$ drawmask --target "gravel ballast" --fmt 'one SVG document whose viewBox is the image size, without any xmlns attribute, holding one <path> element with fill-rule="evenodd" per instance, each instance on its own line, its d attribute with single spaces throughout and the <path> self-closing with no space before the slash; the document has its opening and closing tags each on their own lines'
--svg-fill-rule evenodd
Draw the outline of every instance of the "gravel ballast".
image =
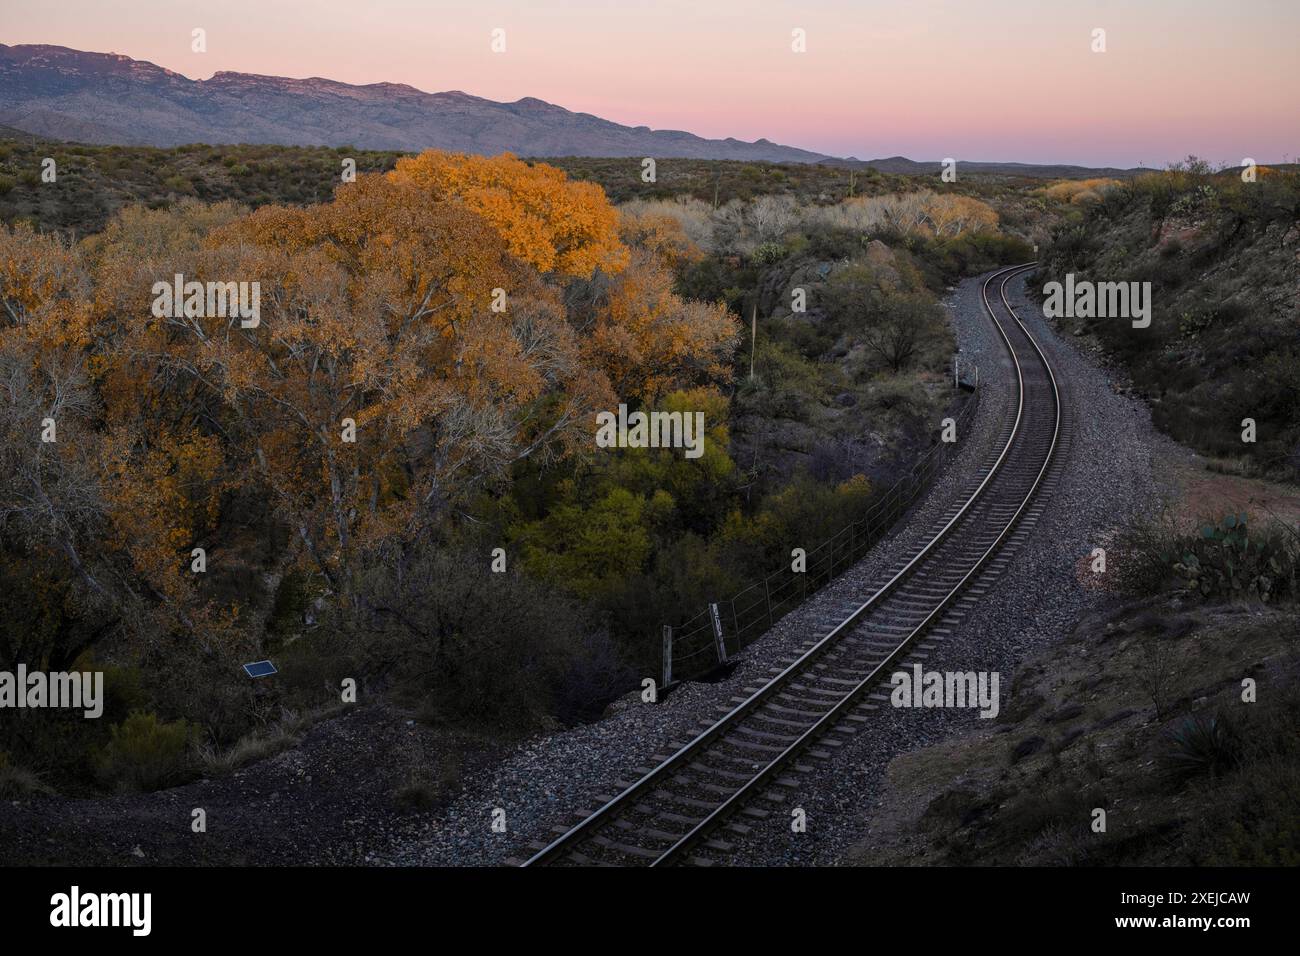
<svg viewBox="0 0 1300 956">
<path fill-rule="evenodd" d="M 934 529 L 939 515 L 969 487 L 1011 408 L 1011 374 L 1003 345 L 982 306 L 979 277 L 962 281 L 946 302 L 964 361 L 980 366 L 982 400 L 959 452 L 922 503 L 868 557 L 786 617 L 750 648 L 729 678 L 716 684 L 686 684 L 657 705 L 634 705 L 599 722 L 526 741 L 498 763 L 466 776 L 460 796 L 423 833 L 394 847 L 375 847 L 374 861 L 402 865 L 492 865 L 529 855 L 529 840 L 548 841 L 576 820 L 577 811 L 594 809 L 673 743 L 688 740 L 714 719 L 733 696 L 766 679 L 771 668 L 819 631 L 813 622 L 842 607 L 863 602 L 884 572 Z M 1079 617 L 1098 606 L 1099 592 L 1085 586 L 1086 560 L 1093 548 L 1106 545 L 1106 533 L 1133 516 L 1154 512 L 1160 501 L 1159 461 L 1177 448 L 1153 428 L 1145 405 L 1120 393 L 1087 355 L 1048 327 L 1039 308 L 1025 297 L 1023 276 L 1009 285 L 1010 302 L 1045 350 L 1068 397 L 1070 438 L 1059 466 L 1059 479 L 1038 520 L 1010 563 L 957 628 L 926 660 L 926 670 L 999 672 L 1003 707 L 1015 667 L 1031 651 L 1062 638 Z M 750 865 L 834 864 L 866 833 L 888 763 L 896 755 L 937 742 L 980 720 L 975 710 L 883 708 L 827 760 L 803 760 L 812 769 L 799 775 L 799 787 L 785 804 L 745 836 L 725 835 L 736 846 L 727 861 Z M 791 832 L 789 811 L 797 807 L 806 812 L 806 833 Z M 492 829 L 496 809 L 504 811 L 505 832 Z"/>
</svg>

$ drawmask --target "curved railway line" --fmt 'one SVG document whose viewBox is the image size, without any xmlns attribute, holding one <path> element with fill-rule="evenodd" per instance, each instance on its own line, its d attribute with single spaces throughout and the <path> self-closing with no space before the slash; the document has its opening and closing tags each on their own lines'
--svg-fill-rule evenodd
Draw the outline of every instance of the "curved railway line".
<svg viewBox="0 0 1300 956">
<path fill-rule="evenodd" d="M 826 759 L 889 698 L 882 690 L 894 670 L 924 661 L 1006 565 L 1039 514 L 1055 478 L 1053 466 L 1063 439 L 1061 391 L 1046 355 L 1006 299 L 1006 282 L 1035 265 L 1031 263 L 996 271 L 982 283 L 983 303 L 1008 353 L 1015 382 L 997 443 L 950 507 L 908 554 L 874 580 L 863 604 L 843 603 L 822 615 L 820 633 L 784 661 L 764 685 L 751 687 L 694 739 L 678 744 L 616 793 L 547 845 L 534 844 L 535 853 L 522 865 L 707 865 L 724 861 L 732 846 L 726 835 L 748 833 L 750 821 L 765 819 L 797 786 L 797 775 L 810 769 L 801 759 Z M 997 300 L 990 300 L 990 286 L 997 282 Z"/>
</svg>

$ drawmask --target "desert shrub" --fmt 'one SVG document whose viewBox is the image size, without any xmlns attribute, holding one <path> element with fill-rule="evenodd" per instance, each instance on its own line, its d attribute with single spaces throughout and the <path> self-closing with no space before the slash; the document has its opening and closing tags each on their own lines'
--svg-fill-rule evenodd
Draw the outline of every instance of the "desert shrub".
<svg viewBox="0 0 1300 956">
<path fill-rule="evenodd" d="M 175 175 L 167 178 L 163 181 L 163 187 L 169 191 L 181 193 L 193 193 L 194 190 L 190 180 L 180 175 Z"/>
<path fill-rule="evenodd" d="M 1044 197 L 1058 201 L 1079 204 L 1100 201 L 1108 191 L 1123 185 L 1120 181 L 1112 178 L 1094 178 L 1079 180 L 1068 180 L 1056 183 L 1038 190 Z"/>
<path fill-rule="evenodd" d="M 340 626 L 362 637 L 371 671 L 389 680 L 398 696 L 416 706 L 423 705 L 445 723 L 528 731 L 547 724 L 548 720 L 599 711 L 609 699 L 593 700 L 564 694 L 606 693 L 611 685 L 622 691 L 633 682 L 618 656 L 602 646 L 608 639 L 577 604 L 544 583 L 513 572 L 493 573 L 489 546 L 476 552 L 421 545 L 404 553 L 389 551 L 369 555 L 362 568 L 359 607 L 341 614 Z"/>
<path fill-rule="evenodd" d="M 135 711 L 124 721 L 112 728 L 110 742 L 103 748 L 98 761 L 98 771 L 103 781 L 120 789 L 152 791 L 181 782 L 189 769 L 189 751 L 193 728 L 184 720 L 162 721 L 153 713 Z"/>
<path fill-rule="evenodd" d="M 1233 720 L 1236 773 L 1219 774 L 1207 788 L 1210 800 L 1185 837 L 1189 858 L 1194 864 L 1215 866 L 1234 865 L 1293 866 L 1300 864 L 1300 763 L 1300 738 L 1294 730 L 1300 723 L 1300 690 L 1292 657 L 1289 675 L 1281 673 L 1273 691 Z"/>
<path fill-rule="evenodd" d="M 860 332 L 860 341 L 881 367 L 894 374 L 901 373 L 923 359 L 933 360 L 932 352 L 936 343 L 942 339 L 945 320 L 944 312 L 926 295 L 888 295 L 883 298 L 880 309 Z"/>
<path fill-rule="evenodd" d="M 1185 717 L 1162 734 L 1162 748 L 1158 755 L 1158 761 L 1165 779 L 1177 787 L 1199 777 L 1215 778 L 1229 772 L 1238 764 L 1241 754 L 1241 745 L 1235 729 L 1222 715 L 1193 714 Z"/>
<path fill-rule="evenodd" d="M 820 225 L 807 229 L 808 244 L 805 251 L 809 257 L 821 260 L 840 260 L 849 258 L 860 252 L 866 244 L 868 237 L 865 233 L 849 228 L 836 226 Z"/>
<path fill-rule="evenodd" d="M 998 826 L 1006 837 L 1015 842 L 1026 842 L 1052 827 L 1061 827 L 1072 832 L 1087 832 L 1092 809 L 1106 806 L 1108 802 L 1104 790 L 1096 785 L 1084 789 L 1075 784 L 1057 787 L 1043 792 L 1025 793 L 1013 801 L 998 818 Z"/>
<path fill-rule="evenodd" d="M 755 378 L 742 385 L 740 403 L 745 410 L 770 418 L 805 419 L 809 404 L 815 403 L 824 395 L 825 387 L 821 381 L 816 364 L 804 357 L 795 349 L 783 343 L 766 340 L 759 343 L 754 360 Z"/>
<path fill-rule="evenodd" d="M 870 404 L 876 408 L 906 414 L 915 414 L 925 407 L 925 392 L 919 382 L 908 376 L 885 376 L 873 383 L 870 395 Z"/>
</svg>

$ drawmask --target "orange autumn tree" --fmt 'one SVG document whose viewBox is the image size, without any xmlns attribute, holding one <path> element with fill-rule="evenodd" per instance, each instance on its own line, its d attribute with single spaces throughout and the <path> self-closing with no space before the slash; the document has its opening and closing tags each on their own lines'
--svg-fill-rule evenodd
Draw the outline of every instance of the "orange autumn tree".
<svg viewBox="0 0 1300 956">
<path fill-rule="evenodd" d="M 61 241 L 21 225 L 11 229 L 0 225 L 0 529 L 33 548 L 58 554 L 96 597 L 108 596 L 100 574 L 94 568 L 92 540 L 104 511 L 98 472 L 99 438 L 93 426 L 98 409 L 86 366 L 86 348 L 90 341 L 90 282 L 75 252 Z"/>
<path fill-rule="evenodd" d="M 220 398 L 203 381 L 178 370 L 167 361 L 163 337 L 150 319 L 153 283 L 176 273 L 197 274 L 206 236 L 247 213 L 233 202 L 208 206 L 189 199 L 166 211 L 128 206 L 109 222 L 104 232 L 84 239 L 80 248 L 92 266 L 95 289 L 95 376 L 105 413 L 101 464 L 110 524 L 105 544 L 126 555 L 145 586 L 191 624 L 203 603 L 191 567 L 192 549 L 216 527 L 222 494 L 239 483 L 230 474 L 241 470 L 238 456 L 229 461 L 222 433 L 225 414 Z"/>
<path fill-rule="evenodd" d="M 179 605 L 187 603 L 189 547 L 220 524 L 219 503 L 228 492 L 264 495 L 311 560 L 339 591 L 349 591 L 352 560 L 361 550 L 406 539 L 443 520 L 478 488 L 504 482 L 516 461 L 591 451 L 595 413 L 625 399 L 650 400 L 670 386 L 698 384 L 724 374 L 736 328 L 724 308 L 685 301 L 673 292 L 668 260 L 690 252 L 660 227 L 630 230 L 624 244 L 618 214 L 596 186 L 568 182 L 560 171 L 515 160 L 425 153 L 388 175 L 365 176 L 340 188 L 332 201 L 305 208 L 271 206 L 248 215 L 235 206 L 182 203 L 168 213 L 127 209 L 85 248 L 94 265 L 97 368 L 107 423 L 103 456 L 117 541 L 158 594 Z M 254 325 L 231 315 L 154 311 L 154 283 L 170 284 L 178 273 L 184 282 L 256 284 L 261 315 Z"/>
<path fill-rule="evenodd" d="M 738 326 L 723 307 L 684 300 L 673 292 L 672 266 L 699 255 L 674 219 L 650 216 L 620 216 L 598 185 L 569 181 L 561 170 L 542 164 L 529 165 L 507 154 L 492 158 L 430 151 L 400 161 L 388 177 L 464 204 L 482 214 L 507 243 L 511 253 L 568 286 L 576 303 L 569 316 L 577 331 L 584 365 L 601 371 L 620 399 L 652 400 L 670 387 L 693 385 L 725 377 Z"/>
<path fill-rule="evenodd" d="M 24 561 L 42 593 L 29 595 L 43 617 L 63 622 L 48 634 L 50 659 L 69 666 L 77 654 L 127 619 L 137 625 L 151 617 L 162 629 L 130 627 L 133 633 L 162 634 L 178 622 L 207 639 L 221 639 L 223 621 L 197 601 L 192 577 L 183 577 L 177 548 L 195 536 L 182 526 L 190 517 L 185 494 L 196 471 L 203 485 L 219 467 L 217 441 L 201 435 L 172 447 L 167 438 L 169 422 L 153 419 L 149 433 L 159 438 L 141 454 L 124 453 L 124 432 L 117 427 L 103 388 L 118 360 L 118 338 L 100 322 L 86 251 L 22 228 L 0 231 L 0 490 L 0 524 L 7 560 Z M 164 452 L 170 448 L 193 467 L 176 468 Z M 41 651 L 29 649 L 20 656 L 40 661 Z M 149 391 L 136 393 L 135 403 L 148 403 Z M 205 502 L 209 515 L 215 512 L 215 497 Z M 80 588 L 60 589 L 64 579 Z"/>
<path fill-rule="evenodd" d="M 604 371 L 619 396 L 651 403 L 659 396 L 677 387 L 720 381 L 728 374 L 730 357 L 738 335 L 738 323 L 722 303 L 709 304 L 682 298 L 673 291 L 673 274 L 661 259 L 643 249 L 634 249 L 628 269 L 604 282 L 598 292 L 599 299 L 581 340 L 584 359 Z"/>
<path fill-rule="evenodd" d="M 321 571 L 340 589 L 348 589 L 346 570 L 355 551 L 417 530 L 476 484 L 499 477 L 518 458 L 561 452 L 573 442 L 590 409 L 608 401 L 607 385 L 579 367 L 577 345 L 556 295 L 532 270 L 509 254 L 501 237 L 464 203 L 437 199 L 427 191 L 373 175 L 339 189 L 334 201 L 305 209 L 268 207 L 211 232 L 197 248 L 181 247 L 160 262 L 142 258 L 140 265 L 105 269 L 104 300 L 133 315 L 122 350 L 148 379 L 203 393 L 195 398 L 223 435 L 232 471 L 265 490 Z M 258 283 L 261 319 L 253 328 L 230 316 L 151 315 L 147 291 L 178 272 L 187 280 Z M 497 290 L 508 290 L 504 312 L 493 311 Z"/>
<path fill-rule="evenodd" d="M 936 235 L 942 237 L 956 237 L 965 232 L 996 230 L 999 220 L 997 212 L 987 204 L 972 197 L 947 193 L 927 196 L 926 210 Z"/>
<path fill-rule="evenodd" d="M 394 170 L 387 174 L 394 182 L 412 185 L 439 199 L 459 201 L 484 218 L 505 241 L 510 254 L 544 273 L 555 273 L 561 276 L 589 278 L 596 268 L 617 273 L 627 264 L 627 251 L 618 238 L 619 216 L 597 184 L 570 181 L 562 170 L 543 164 L 526 164 L 508 153 L 493 157 L 429 151 L 416 156 L 399 159 Z"/>
<path fill-rule="evenodd" d="M 703 258 L 703 252 L 687 235 L 681 221 L 673 216 L 656 213 L 623 209 L 620 218 L 620 236 L 627 245 L 645 250 L 674 269 L 682 265 L 697 262 Z"/>
</svg>

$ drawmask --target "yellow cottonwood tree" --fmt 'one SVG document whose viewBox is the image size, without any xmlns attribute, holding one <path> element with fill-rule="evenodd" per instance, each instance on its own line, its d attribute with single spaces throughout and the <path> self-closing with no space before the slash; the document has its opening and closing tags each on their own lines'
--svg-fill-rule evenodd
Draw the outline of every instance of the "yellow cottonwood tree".
<svg viewBox="0 0 1300 956">
<path fill-rule="evenodd" d="M 268 206 L 250 214 L 232 205 L 179 204 L 169 212 L 128 209 L 82 248 L 94 275 L 93 328 L 78 341 L 96 343 L 89 366 L 105 409 L 98 466 L 112 488 L 105 498 L 112 525 L 111 544 L 127 554 L 154 594 L 180 606 L 196 603 L 187 557 L 196 539 L 220 526 L 220 501 L 230 490 L 266 495 L 278 518 L 301 543 L 300 557 L 313 561 L 341 592 L 349 590 L 352 559 L 360 550 L 419 533 L 480 487 L 504 481 L 514 462 L 591 450 L 594 413 L 630 396 L 649 400 L 670 386 L 697 384 L 724 375 L 737 329 L 724 308 L 685 301 L 673 293 L 669 261 L 691 251 L 667 223 L 642 223 L 621 240 L 619 215 L 597 187 L 569 182 L 560 171 L 504 157 L 489 159 L 426 152 L 389 175 L 369 175 L 340 187 L 331 201 L 304 208 Z M 238 283 L 257 288 L 258 320 L 199 310 L 154 308 L 155 283 L 170 285 L 178 274 L 184 283 Z"/>
<path fill-rule="evenodd" d="M 588 278 L 597 267 L 607 272 L 618 272 L 626 265 L 628 253 L 618 238 L 619 216 L 597 184 L 569 181 L 563 171 L 544 164 L 526 164 L 508 153 L 492 157 L 430 151 L 401 159 L 388 175 L 394 182 L 410 184 L 430 193 L 436 198 L 458 200 L 483 217 L 505 240 L 510 254 L 546 273 Z"/>
<path fill-rule="evenodd" d="M 465 204 L 385 177 L 365 176 L 339 190 L 334 201 L 305 209 L 268 207 L 212 230 L 197 245 L 183 242 L 163 262 L 118 254 L 111 243 L 102 251 L 103 303 L 128 312 L 121 352 L 129 367 L 115 373 L 138 388 L 163 381 L 174 395 L 194 394 L 191 401 L 222 434 L 233 469 L 271 494 L 278 510 L 319 566 L 341 589 L 348 587 L 344 571 L 356 549 L 415 530 L 476 484 L 500 477 L 517 458 L 560 451 L 573 441 L 595 403 L 607 401 L 607 385 L 579 369 L 575 338 L 554 290 L 514 257 L 492 227 Z M 252 328 L 229 316 L 152 315 L 145 290 L 179 272 L 188 280 L 258 283 L 260 319 Z M 135 458 L 135 471 L 148 475 L 152 458 L 143 453 Z M 494 289 L 506 291 L 504 312 L 493 311 Z"/>
<path fill-rule="evenodd" d="M 584 359 L 605 372 L 618 395 L 653 402 L 657 396 L 678 386 L 724 379 L 738 334 L 738 323 L 721 303 L 710 304 L 684 299 L 673 291 L 673 275 L 661 260 L 646 251 L 634 250 L 629 267 L 609 282 L 603 308 L 598 309 L 591 326 L 581 340 Z"/>
<path fill-rule="evenodd" d="M 107 594 L 88 557 L 84 539 L 103 518 L 103 503 L 95 465 L 100 445 L 92 424 L 97 406 L 88 379 L 85 350 L 90 338 L 90 280 L 73 250 L 61 241 L 21 225 L 11 229 L 0 225 L 0 528 L 36 546 L 60 552 L 78 577 L 100 596 Z"/>
<path fill-rule="evenodd" d="M 995 210 L 981 201 L 972 197 L 953 194 L 929 194 L 926 198 L 925 210 L 936 235 L 942 237 L 958 237 L 964 232 L 975 232 L 997 228 L 999 218 Z"/>
</svg>

